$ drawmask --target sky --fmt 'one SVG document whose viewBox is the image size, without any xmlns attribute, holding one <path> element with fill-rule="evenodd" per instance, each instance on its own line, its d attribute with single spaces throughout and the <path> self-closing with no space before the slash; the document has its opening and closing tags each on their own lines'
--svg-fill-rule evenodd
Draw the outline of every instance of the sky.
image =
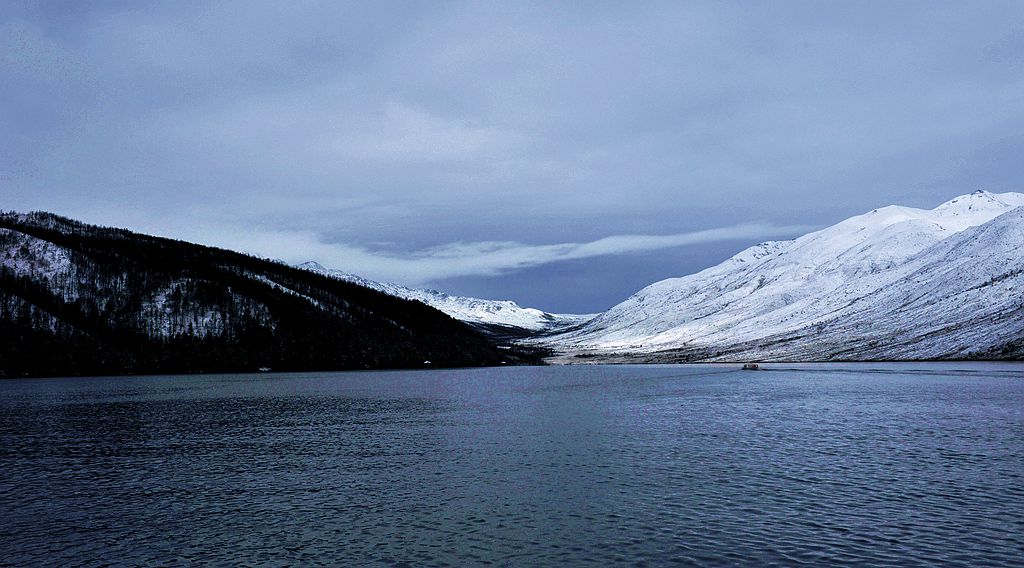
<svg viewBox="0 0 1024 568">
<path fill-rule="evenodd" d="M 694 273 L 762 240 L 790 238 L 889 203 L 928 208 L 971 190 L 1024 191 L 1024 1 L 732 2 L 267 2 L 0 1 L 0 210 L 47 210 L 86 221 L 240 250 L 295 263 L 310 260 L 371 278 L 486 298 L 509 299 L 551 311 L 584 313 L 605 310 L 654 280 Z"/>
</svg>

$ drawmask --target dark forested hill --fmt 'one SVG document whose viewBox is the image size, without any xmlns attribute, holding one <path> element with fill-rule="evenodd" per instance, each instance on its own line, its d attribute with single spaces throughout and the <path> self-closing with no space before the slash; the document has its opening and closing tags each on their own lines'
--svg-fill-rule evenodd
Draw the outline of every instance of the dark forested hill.
<svg viewBox="0 0 1024 568">
<path fill-rule="evenodd" d="M 511 353 L 501 352 L 465 325 L 422 303 L 403 300 L 354 284 L 244 254 L 116 229 L 92 226 L 47 213 L 0 213 L 0 376 L 248 371 L 266 367 L 275 370 L 321 370 L 439 366 L 474 366 L 517 362 Z"/>
</svg>

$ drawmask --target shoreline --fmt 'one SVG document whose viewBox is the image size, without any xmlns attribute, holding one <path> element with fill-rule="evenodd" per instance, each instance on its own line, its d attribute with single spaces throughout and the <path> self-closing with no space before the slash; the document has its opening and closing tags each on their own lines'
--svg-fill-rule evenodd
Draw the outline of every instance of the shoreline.
<svg viewBox="0 0 1024 568">
<path fill-rule="evenodd" d="M 442 371 L 447 372 L 492 369 L 507 369 L 523 367 L 646 367 L 731 367 L 741 371 L 744 364 L 757 363 L 760 367 L 758 371 L 792 370 L 792 366 L 837 366 L 937 364 L 1024 365 L 1024 360 L 1016 359 L 932 359 L 928 360 L 831 360 L 765 361 L 761 360 L 664 362 L 617 362 L 599 361 L 580 363 L 560 363 L 546 360 L 545 364 L 498 365 L 482 366 L 385 368 L 367 369 L 252 371 L 169 373 L 136 373 L 89 375 L 48 375 L 0 376 L 0 382 L 33 379 L 88 379 L 107 378 L 111 379 L 155 377 L 268 376 L 315 374 L 345 374 L 408 373 Z"/>
</svg>

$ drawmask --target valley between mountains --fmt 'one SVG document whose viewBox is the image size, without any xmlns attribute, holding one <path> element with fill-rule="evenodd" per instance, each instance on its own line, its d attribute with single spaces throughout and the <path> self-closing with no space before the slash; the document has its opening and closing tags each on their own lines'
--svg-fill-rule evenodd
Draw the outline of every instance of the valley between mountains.
<svg viewBox="0 0 1024 568">
<path fill-rule="evenodd" d="M 204 246 L 81 223 L 48 213 L 0 213 L 0 376 L 273 370 L 313 370 L 538 363 L 541 354 L 554 363 L 733 361 L 829 361 L 1024 358 L 1024 194 L 977 191 L 926 210 L 892 205 L 876 209 L 792 240 L 760 243 L 702 272 L 653 283 L 601 314 L 555 314 L 507 301 L 477 299 L 377 282 L 311 261 L 295 266 Z"/>
<path fill-rule="evenodd" d="M 464 321 L 496 329 L 519 330 L 520 343 L 549 350 L 553 362 L 826 361 L 953 359 L 1018 359 L 1024 356 L 1024 206 L 1024 194 L 979 191 L 952 199 L 930 210 L 892 205 L 879 208 L 793 240 L 765 242 L 746 249 L 722 263 L 695 274 L 653 283 L 602 314 L 581 316 L 551 314 L 505 302 L 493 302 L 370 282 L 309 263 L 305 267 L 404 297 L 418 299 Z"/>
</svg>

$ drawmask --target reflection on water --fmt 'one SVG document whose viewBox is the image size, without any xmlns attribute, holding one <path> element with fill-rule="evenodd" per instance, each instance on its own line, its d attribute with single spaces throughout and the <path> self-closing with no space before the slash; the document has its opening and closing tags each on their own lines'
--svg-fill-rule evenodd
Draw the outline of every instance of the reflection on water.
<svg viewBox="0 0 1024 568">
<path fill-rule="evenodd" d="M 754 374 L 720 366 L 650 366 L 513 368 L 450 371 L 18 380 L 0 382 L 0 563 L 17 565 L 69 562 L 295 564 L 406 563 L 416 565 L 608 563 L 722 565 L 747 564 L 1020 565 L 1024 549 L 1024 366 L 1008 364 L 779 365 Z"/>
</svg>

